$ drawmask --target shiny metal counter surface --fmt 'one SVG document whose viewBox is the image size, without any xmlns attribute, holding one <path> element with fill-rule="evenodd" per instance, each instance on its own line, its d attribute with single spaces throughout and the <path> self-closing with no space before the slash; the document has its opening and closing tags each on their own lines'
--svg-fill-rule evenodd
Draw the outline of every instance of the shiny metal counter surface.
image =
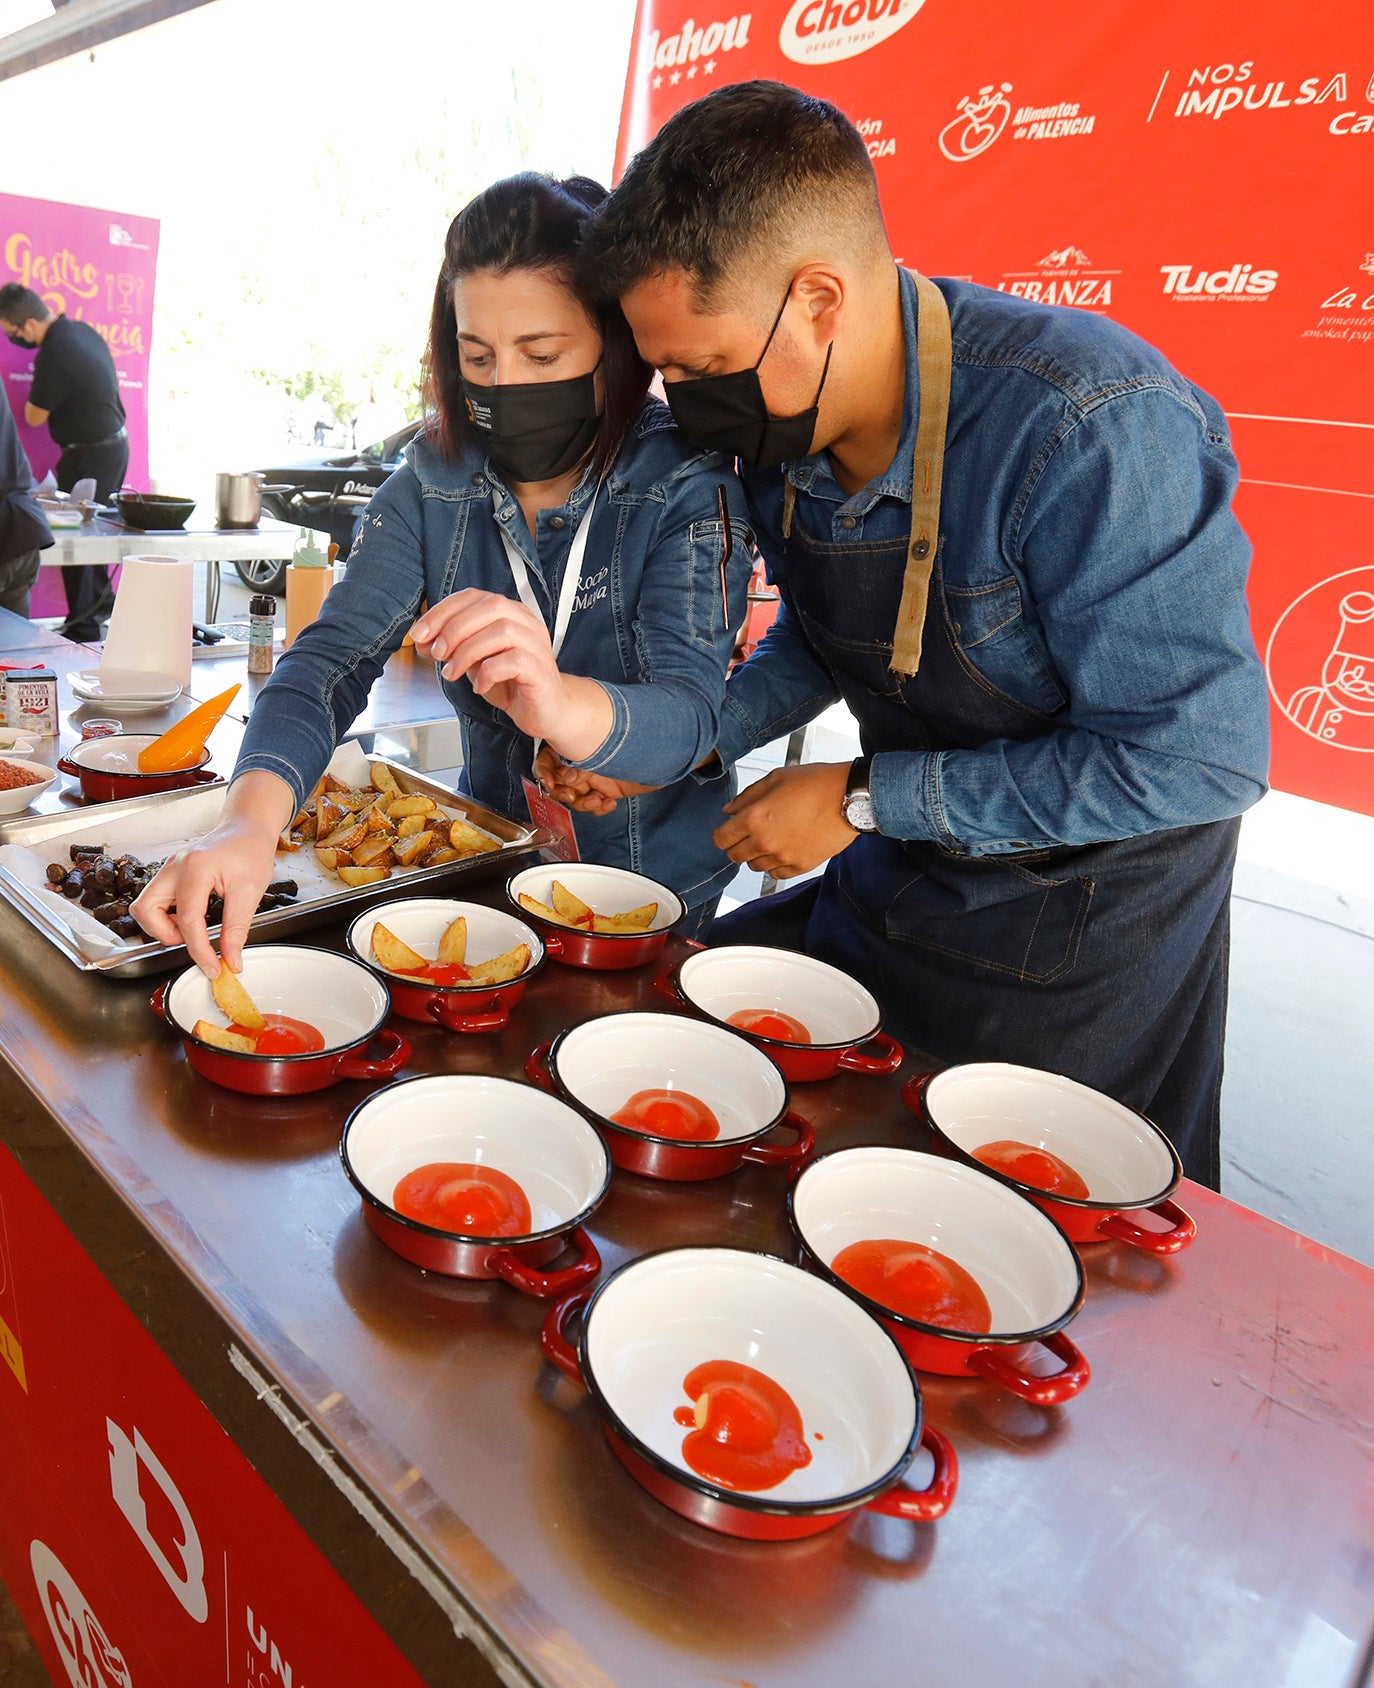
<svg viewBox="0 0 1374 1688">
<path fill-rule="evenodd" d="M 1372 1443 L 1374 1274 L 1215 1195 L 1184 1186 L 1200 1235 L 1189 1253 L 1162 1263 L 1113 1244 L 1091 1251 L 1086 1308 L 1071 1329 L 1095 1370 L 1089 1391 L 1062 1410 L 1025 1407 L 981 1382 L 923 1379 L 928 1411 L 962 1458 L 961 1490 L 951 1515 L 935 1526 L 861 1517 L 848 1527 L 799 1544 L 748 1544 L 703 1532 L 656 1505 L 613 1460 L 587 1400 L 542 1361 L 537 1337 L 544 1307 L 499 1284 L 465 1284 L 423 1274 L 390 1254 L 365 1227 L 336 1155 L 342 1120 L 374 1087 L 355 1083 L 291 1102 L 242 1098 L 200 1080 L 149 1007 L 146 985 L 94 981 L 54 968 L 49 947 L 8 908 L 0 908 L 0 948 L 9 982 L 0 1009 L 0 1053 L 233 1329 L 244 1351 L 432 1565 L 504 1656 L 507 1678 L 583 1688 L 838 1684 L 1231 1684 L 1345 1688 L 1374 1632 Z M 619 1173 L 592 1229 L 607 1265 L 674 1243 L 722 1243 L 788 1253 L 780 1174 L 749 1167 L 715 1184 L 665 1186 Z M 469 1038 L 402 1023 L 416 1050 L 408 1072 L 493 1071 L 518 1077 L 528 1050 L 567 1024 L 618 1009 L 660 1008 L 649 968 L 626 974 L 584 974 L 548 965 L 503 1034 Z M 820 1147 L 923 1141 L 898 1096 L 900 1075 L 794 1087 L 793 1103 L 814 1122 Z M 471 893 L 497 902 L 499 882 Z"/>
</svg>

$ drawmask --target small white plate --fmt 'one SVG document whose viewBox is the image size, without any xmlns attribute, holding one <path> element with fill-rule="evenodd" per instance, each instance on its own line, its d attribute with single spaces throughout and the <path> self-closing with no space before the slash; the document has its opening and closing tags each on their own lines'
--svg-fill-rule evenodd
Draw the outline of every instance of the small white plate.
<svg viewBox="0 0 1374 1688">
<path fill-rule="evenodd" d="M 163 674 L 118 669 L 102 670 L 98 668 L 74 672 L 69 678 L 73 693 L 83 701 L 125 706 L 165 707 L 181 695 L 183 688 L 173 677 Z"/>
</svg>

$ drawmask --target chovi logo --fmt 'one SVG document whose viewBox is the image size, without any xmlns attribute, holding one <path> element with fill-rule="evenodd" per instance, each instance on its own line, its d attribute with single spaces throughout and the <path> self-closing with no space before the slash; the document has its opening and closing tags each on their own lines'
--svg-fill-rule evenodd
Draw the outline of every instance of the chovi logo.
<svg viewBox="0 0 1374 1688">
<path fill-rule="evenodd" d="M 866 52 L 897 32 L 921 10 L 925 0 L 794 0 L 780 27 L 779 42 L 783 54 L 792 61 L 809 64 L 836 62 Z"/>
<path fill-rule="evenodd" d="M 1280 615 L 1266 647 L 1265 664 L 1271 694 L 1285 717 L 1305 734 L 1329 747 L 1374 754 L 1374 567 L 1363 567 L 1332 576 L 1307 589 Z"/>
<path fill-rule="evenodd" d="M 979 156 L 1000 137 L 1011 115 L 1011 107 L 1006 97 L 1012 90 L 1012 84 L 1004 82 L 997 88 L 990 84 L 983 86 L 976 96 L 966 96 L 957 103 L 958 115 L 941 130 L 938 139 L 941 152 L 953 162 L 964 162 Z"/>
</svg>

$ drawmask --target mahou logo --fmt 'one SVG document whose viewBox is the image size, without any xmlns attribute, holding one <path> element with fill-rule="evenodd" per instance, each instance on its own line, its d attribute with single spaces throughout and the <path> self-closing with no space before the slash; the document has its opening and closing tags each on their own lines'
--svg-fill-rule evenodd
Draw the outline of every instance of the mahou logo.
<svg viewBox="0 0 1374 1688">
<path fill-rule="evenodd" d="M 778 42 L 784 55 L 796 63 L 813 64 L 835 62 L 864 53 L 895 34 L 921 10 L 925 0 L 794 0 L 783 21 Z"/>
<path fill-rule="evenodd" d="M 940 150 L 951 162 L 968 161 L 980 155 L 1000 137 L 1011 115 L 1011 107 L 1006 96 L 1012 89 L 1012 84 L 1004 82 L 997 88 L 990 84 L 982 87 L 976 95 L 963 97 L 957 104 L 957 115 L 941 131 L 938 138 Z"/>
</svg>

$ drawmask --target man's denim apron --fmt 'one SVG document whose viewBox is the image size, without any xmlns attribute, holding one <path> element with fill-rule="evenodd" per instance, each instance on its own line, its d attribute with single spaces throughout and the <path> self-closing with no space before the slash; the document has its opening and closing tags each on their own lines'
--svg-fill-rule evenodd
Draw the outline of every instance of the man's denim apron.
<svg viewBox="0 0 1374 1688">
<path fill-rule="evenodd" d="M 822 878 L 744 907 L 714 924 L 711 943 L 769 943 L 805 951 L 858 977 L 882 1004 L 885 1029 L 919 1053 L 942 1061 L 1001 1060 L 1051 1069 L 1102 1090 L 1147 1114 L 1173 1139 L 1188 1176 L 1215 1188 L 1219 1185 L 1219 1107 L 1227 985 L 1230 891 L 1239 822 L 1233 819 L 1096 844 L 973 858 L 931 843 L 864 834 L 829 863 Z M 811 644 L 858 721 L 864 752 L 976 748 L 997 740 L 1027 741 L 1063 725 L 996 689 L 965 656 L 944 587 L 938 546 L 931 572 L 918 671 L 908 677 L 890 667 L 911 542 L 819 539 L 807 531 L 804 500 L 797 501 L 785 540 L 790 597 Z"/>
</svg>

